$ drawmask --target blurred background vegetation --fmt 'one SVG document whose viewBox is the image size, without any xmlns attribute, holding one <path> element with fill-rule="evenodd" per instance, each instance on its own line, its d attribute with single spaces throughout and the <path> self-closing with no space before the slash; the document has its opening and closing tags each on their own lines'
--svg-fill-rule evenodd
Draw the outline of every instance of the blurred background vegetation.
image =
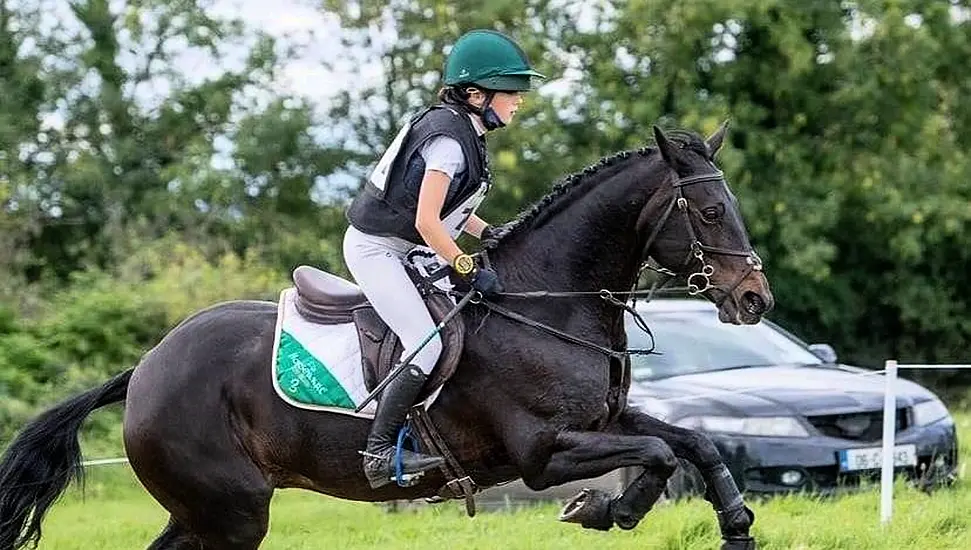
<svg viewBox="0 0 971 550">
<path fill-rule="evenodd" d="M 340 26 L 333 59 L 355 60 L 377 70 L 381 78 L 333 79 L 319 97 L 296 94 L 274 85 L 295 50 L 266 31 L 213 10 L 206 0 L 0 0 L 0 442 L 39 408 L 127 368 L 188 313 L 221 300 L 245 298 L 275 299 L 293 267 L 305 262 L 346 276 L 340 253 L 346 201 L 396 131 L 401 118 L 433 98 L 448 45 L 471 27 L 496 28 L 517 38 L 550 82 L 527 100 L 514 125 L 489 136 L 497 187 L 481 214 L 488 220 L 501 223 L 547 192 L 556 180 L 613 152 L 647 144 L 652 123 L 709 133 L 728 117 L 732 128 L 721 158 L 779 302 L 772 316 L 805 339 L 832 343 L 844 361 L 878 368 L 887 357 L 910 362 L 968 362 L 971 333 L 971 299 L 966 292 L 971 267 L 971 73 L 971 12 L 966 1 L 647 0 L 319 1 L 312 8 Z M 947 396 L 964 390 L 971 377 L 936 371 L 922 379 Z M 209 59 L 210 76 L 200 77 L 182 61 L 187 50 Z M 89 430 L 108 431 L 118 417 L 101 416 Z"/>
</svg>

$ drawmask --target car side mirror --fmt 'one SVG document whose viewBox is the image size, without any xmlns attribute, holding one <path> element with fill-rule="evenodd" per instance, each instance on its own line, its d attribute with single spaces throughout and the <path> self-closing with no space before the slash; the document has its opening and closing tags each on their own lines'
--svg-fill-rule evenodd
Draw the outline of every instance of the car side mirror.
<svg viewBox="0 0 971 550">
<path fill-rule="evenodd" d="M 819 358 L 826 363 L 837 363 L 837 353 L 831 345 L 824 343 L 817 343 L 808 345 L 809 352 L 810 351 Z"/>
</svg>

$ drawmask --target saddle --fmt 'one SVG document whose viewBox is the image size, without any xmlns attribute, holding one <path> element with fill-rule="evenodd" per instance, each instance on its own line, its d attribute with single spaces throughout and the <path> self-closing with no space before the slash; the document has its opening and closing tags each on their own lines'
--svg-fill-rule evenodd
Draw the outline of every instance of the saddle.
<svg viewBox="0 0 971 550">
<path fill-rule="evenodd" d="M 355 323 L 360 345 L 364 380 L 367 388 L 370 392 L 384 379 L 401 358 L 403 347 L 398 337 L 378 315 L 357 285 L 340 277 L 310 266 L 302 265 L 294 270 L 292 276 L 297 295 L 294 304 L 298 313 L 310 322 L 325 325 Z M 422 402 L 453 375 L 463 348 L 464 334 L 464 324 L 460 316 L 454 316 L 442 329 L 439 334 L 443 345 L 442 353 L 418 399 Z M 437 324 L 453 309 L 454 303 L 443 293 L 430 290 L 431 284 L 417 284 L 433 320 Z M 414 281 L 421 283 L 420 276 L 411 266 L 406 266 Z"/>
</svg>

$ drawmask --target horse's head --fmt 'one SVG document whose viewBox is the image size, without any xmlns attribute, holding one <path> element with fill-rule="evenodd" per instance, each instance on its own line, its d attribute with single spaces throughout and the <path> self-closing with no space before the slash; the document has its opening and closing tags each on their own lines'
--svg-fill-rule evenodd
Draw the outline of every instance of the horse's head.
<svg viewBox="0 0 971 550">
<path fill-rule="evenodd" d="M 680 133 L 669 139 L 659 128 L 654 127 L 655 139 L 661 155 L 671 172 L 669 180 L 648 204 L 641 218 L 654 227 L 645 247 L 645 253 L 655 259 L 661 266 L 687 278 L 689 294 L 701 294 L 718 305 L 720 321 L 738 324 L 755 324 L 772 308 L 774 300 L 758 256 L 752 248 L 737 202 L 721 172 L 714 163 L 715 155 L 722 145 L 728 124 L 723 124 L 707 141 L 693 135 Z"/>
</svg>

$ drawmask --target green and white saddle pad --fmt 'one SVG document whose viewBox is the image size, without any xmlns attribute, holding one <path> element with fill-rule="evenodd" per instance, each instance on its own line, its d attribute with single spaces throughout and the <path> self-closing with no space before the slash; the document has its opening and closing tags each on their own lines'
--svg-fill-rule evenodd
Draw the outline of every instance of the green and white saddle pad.
<svg viewBox="0 0 971 550">
<path fill-rule="evenodd" d="M 292 405 L 308 409 L 341 413 L 367 418 L 374 418 L 377 401 L 372 401 L 358 414 L 354 410 L 369 394 L 364 382 L 360 346 L 355 323 L 329 325 L 313 324 L 299 314 L 293 304 L 297 289 L 290 287 L 281 292 L 274 343 L 272 374 L 274 387 L 281 398 Z"/>
</svg>

